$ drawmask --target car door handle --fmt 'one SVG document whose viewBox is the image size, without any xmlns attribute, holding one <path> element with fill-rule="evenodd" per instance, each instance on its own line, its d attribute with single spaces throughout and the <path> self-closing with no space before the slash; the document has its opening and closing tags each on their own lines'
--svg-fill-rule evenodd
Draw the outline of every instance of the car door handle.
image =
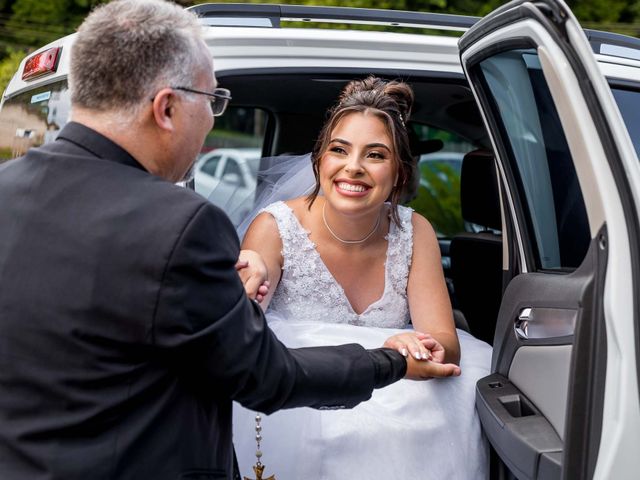
<svg viewBox="0 0 640 480">
<path fill-rule="evenodd" d="M 564 337 L 573 335 L 578 312 L 574 309 L 535 307 L 526 307 L 521 310 L 514 324 L 514 330 L 516 335 L 522 339 L 540 339 Z"/>
</svg>

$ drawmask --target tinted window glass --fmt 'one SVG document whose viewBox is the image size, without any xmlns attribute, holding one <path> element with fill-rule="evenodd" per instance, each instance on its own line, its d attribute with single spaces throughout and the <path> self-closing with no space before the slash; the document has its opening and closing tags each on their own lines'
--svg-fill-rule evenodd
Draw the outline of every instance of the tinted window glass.
<svg viewBox="0 0 640 480">
<path fill-rule="evenodd" d="M 460 176 L 463 156 L 476 147 L 453 133 L 425 125 L 413 123 L 411 127 L 412 131 L 410 135 L 415 135 L 414 144 L 422 147 L 413 148 L 415 153 L 419 153 L 418 161 L 419 177 L 416 192 L 408 192 L 408 205 L 431 222 L 439 238 L 450 238 L 454 235 L 466 230 L 474 230 L 474 225 L 465 224 L 461 214 L 460 195 Z"/>
<path fill-rule="evenodd" d="M 255 108 L 243 108 L 229 106 L 226 112 L 220 117 L 216 117 L 214 127 L 207 137 L 202 151 L 205 152 L 218 148 L 258 148 L 262 150 L 265 134 L 267 122 L 267 113 L 263 110 Z"/>
<path fill-rule="evenodd" d="M 214 156 L 204 161 L 204 162 L 201 168 L 201 171 L 211 176 L 215 176 L 217 168 L 219 164 L 221 157 L 219 156 Z"/>
<path fill-rule="evenodd" d="M 232 158 L 228 158 L 222 175 L 222 181 L 234 185 L 241 187 L 246 187 L 245 183 L 242 178 L 242 171 L 236 160 Z"/>
<path fill-rule="evenodd" d="M 216 117 L 214 129 L 207 135 L 199 160 L 194 171 L 194 190 L 224 210 L 234 223 L 238 223 L 242 216 L 252 207 L 256 183 L 256 179 L 266 132 L 268 117 L 267 112 L 258 108 L 236 107 L 230 106 L 222 117 Z M 219 178 L 212 179 L 216 172 L 214 168 L 209 168 L 208 161 L 225 156 L 226 160 L 224 169 Z M 242 168 L 238 162 L 243 163 L 246 168 Z M 225 177 L 229 173 L 234 175 Z"/>
<path fill-rule="evenodd" d="M 59 132 L 68 120 L 70 108 L 70 96 L 66 82 L 59 82 L 35 89 L 8 99 L 0 112 L 0 162 L 23 155 L 30 147 L 37 146 L 54 140 Z"/>
<path fill-rule="evenodd" d="M 619 88 L 612 88 L 613 94 L 621 113 L 638 156 L 640 159 L 640 92 L 634 90 L 630 90 Z"/>
<path fill-rule="evenodd" d="M 537 255 L 538 267 L 545 269 L 574 268 L 581 263 L 589 244 L 590 236 L 584 203 L 571 156 L 557 111 L 548 88 L 535 50 L 514 50 L 498 54 L 480 63 L 480 71 L 485 89 L 494 110 L 494 115 L 500 123 L 504 143 L 507 148 L 512 169 L 519 182 L 521 203 L 526 211 L 531 244 Z"/>
</svg>

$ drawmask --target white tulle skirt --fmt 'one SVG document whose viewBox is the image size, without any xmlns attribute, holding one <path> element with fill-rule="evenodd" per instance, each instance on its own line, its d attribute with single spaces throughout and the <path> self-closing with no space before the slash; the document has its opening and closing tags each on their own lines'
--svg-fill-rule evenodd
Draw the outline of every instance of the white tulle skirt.
<svg viewBox="0 0 640 480">
<path fill-rule="evenodd" d="M 262 463 L 266 466 L 264 477 L 274 474 L 278 480 L 399 479 L 471 480 L 488 478 L 488 450 L 475 409 L 475 384 L 478 379 L 490 374 L 491 346 L 458 329 L 461 347 L 461 377 L 419 381 L 402 380 L 383 389 L 375 390 L 371 399 L 350 410 L 320 410 L 301 408 L 281 411 L 262 418 Z M 367 348 L 380 347 L 387 338 L 400 330 L 279 319 L 272 316 L 268 323 L 281 341 L 290 347 L 333 345 L 356 342 Z M 251 466 L 255 463 L 255 413 L 235 403 L 234 408 L 234 442 L 242 475 L 254 478 Z"/>
</svg>

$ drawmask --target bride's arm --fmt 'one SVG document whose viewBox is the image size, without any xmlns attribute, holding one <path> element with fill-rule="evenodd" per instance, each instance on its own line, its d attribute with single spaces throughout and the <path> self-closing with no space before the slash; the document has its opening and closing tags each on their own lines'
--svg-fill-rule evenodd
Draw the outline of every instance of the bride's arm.
<svg viewBox="0 0 640 480">
<path fill-rule="evenodd" d="M 242 250 L 251 250 L 259 254 L 267 270 L 266 278 L 268 282 L 268 291 L 260 303 L 263 310 L 266 310 L 280 279 L 281 275 L 283 261 L 281 253 L 282 249 L 282 244 L 276 222 L 272 215 L 264 211 L 256 217 L 249 227 L 242 242 Z"/>
<path fill-rule="evenodd" d="M 460 348 L 453 318 L 452 309 L 443 273 L 441 261 L 441 255 L 437 238 L 432 226 L 425 218 L 415 212 L 412 217 L 413 231 L 413 251 L 407 291 L 411 319 L 415 330 L 431 335 L 444 349 L 444 363 L 459 363 L 460 355 Z"/>
</svg>

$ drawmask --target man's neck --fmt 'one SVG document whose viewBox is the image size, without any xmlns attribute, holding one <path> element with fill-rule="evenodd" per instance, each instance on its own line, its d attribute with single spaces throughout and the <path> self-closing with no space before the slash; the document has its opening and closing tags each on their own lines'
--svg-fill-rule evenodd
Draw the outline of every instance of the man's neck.
<svg viewBox="0 0 640 480">
<path fill-rule="evenodd" d="M 158 176 L 163 176 L 154 159 L 158 158 L 155 142 L 147 141 L 148 135 L 145 128 L 134 118 L 128 117 L 120 112 L 105 112 L 75 107 L 71 111 L 71 120 L 94 130 L 112 141 L 128 152 L 132 156 L 149 172 Z"/>
</svg>

